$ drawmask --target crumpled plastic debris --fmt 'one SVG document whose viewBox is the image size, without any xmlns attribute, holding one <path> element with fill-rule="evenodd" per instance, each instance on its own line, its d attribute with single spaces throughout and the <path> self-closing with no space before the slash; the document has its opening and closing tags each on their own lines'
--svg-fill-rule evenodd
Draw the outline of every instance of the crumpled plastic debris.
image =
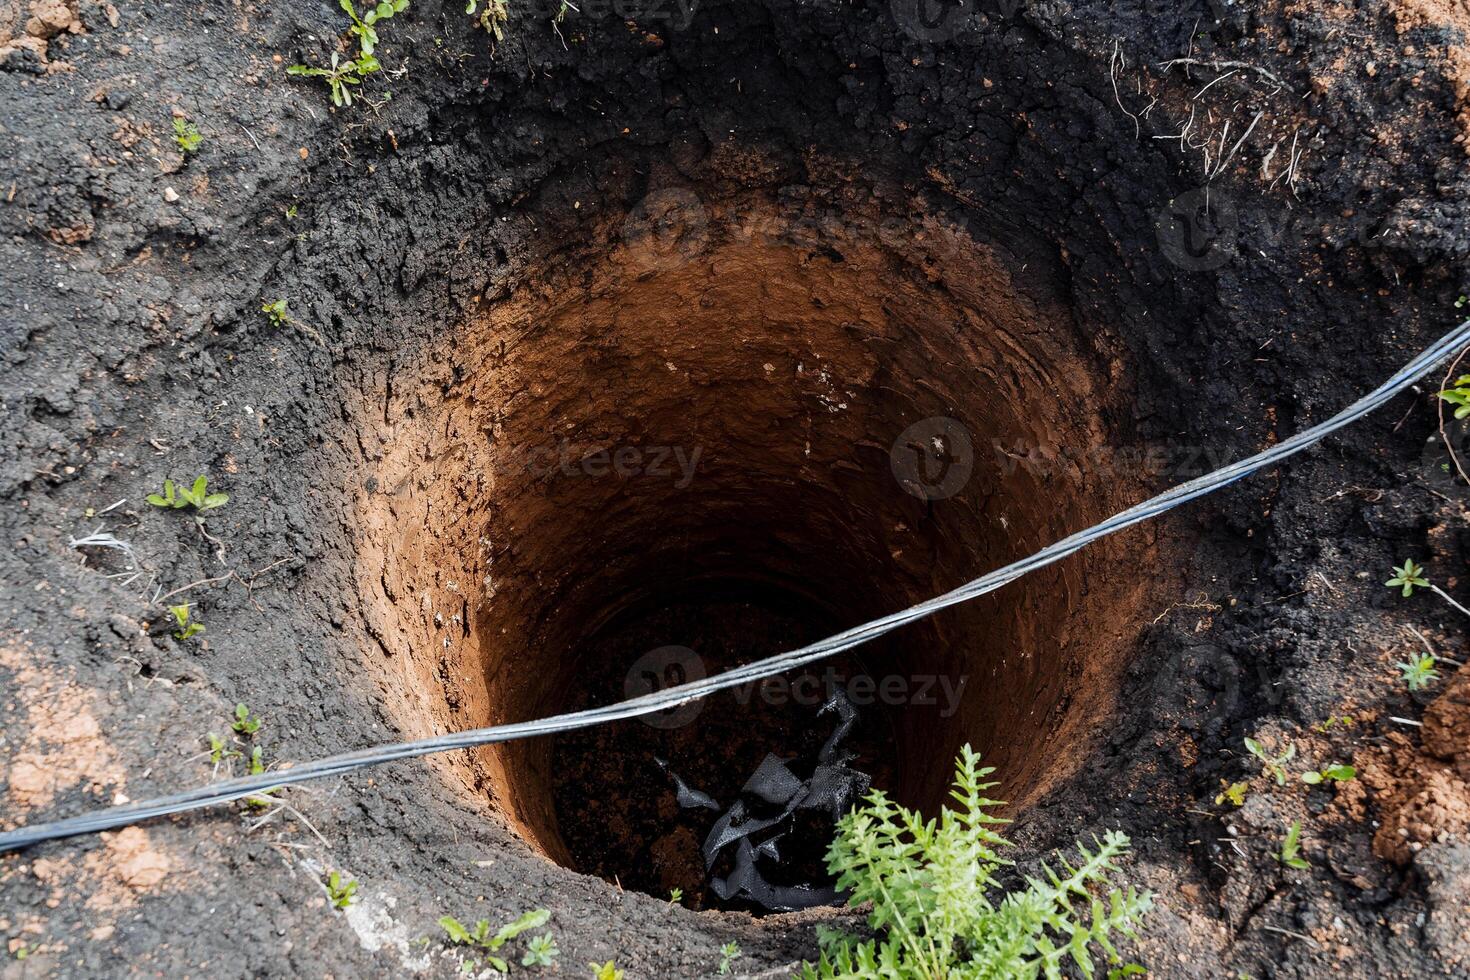
<svg viewBox="0 0 1470 980">
<path fill-rule="evenodd" d="M 740 790 L 741 796 L 721 812 L 706 837 L 701 850 L 707 869 L 712 872 L 723 851 L 734 844 L 734 867 L 725 877 L 711 877 L 710 888 L 722 899 L 741 898 L 772 911 L 789 911 L 836 903 L 844 897 L 833 888 L 813 884 L 777 885 L 766 878 L 757 862 L 780 868 L 781 856 L 777 843 L 791 831 L 797 810 L 825 810 L 834 824 L 869 790 L 871 776 L 849 766 L 855 756 L 839 749 L 857 721 L 857 710 L 839 688 L 822 706 L 817 716 L 835 713 L 839 721 L 820 751 L 810 776 L 803 780 L 792 770 L 791 762 L 769 752 Z M 720 804 L 704 792 L 691 788 L 661 759 L 654 760 L 673 781 L 680 808 L 721 810 Z M 755 839 L 774 828 L 779 828 L 775 834 Z"/>
</svg>

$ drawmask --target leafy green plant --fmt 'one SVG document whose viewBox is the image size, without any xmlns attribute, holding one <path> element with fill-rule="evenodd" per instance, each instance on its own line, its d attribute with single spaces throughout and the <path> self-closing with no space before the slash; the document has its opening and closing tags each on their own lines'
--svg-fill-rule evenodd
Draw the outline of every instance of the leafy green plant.
<svg viewBox="0 0 1470 980">
<path fill-rule="evenodd" d="M 1246 737 L 1244 741 L 1245 746 L 1249 752 L 1260 760 L 1264 772 L 1274 777 L 1278 785 L 1286 785 L 1287 775 L 1284 765 L 1294 758 L 1296 750 L 1294 743 L 1289 743 L 1286 750 L 1280 755 L 1274 758 L 1269 755 L 1259 741 Z"/>
<path fill-rule="evenodd" d="M 1416 692 L 1428 686 L 1439 678 L 1439 674 L 1436 668 L 1437 659 L 1433 654 L 1425 653 L 1413 658 L 1408 661 L 1396 663 L 1395 666 L 1401 670 L 1403 680 L 1411 692 Z"/>
<path fill-rule="evenodd" d="M 186 155 L 196 152 L 204 139 L 202 135 L 194 123 L 181 116 L 175 116 L 172 121 L 175 141 L 182 153 Z"/>
<path fill-rule="evenodd" d="M 1300 840 L 1301 826 L 1300 821 L 1293 821 L 1286 834 L 1279 852 L 1272 855 L 1276 860 L 1284 865 L 1301 871 L 1310 867 L 1309 862 L 1300 856 Z"/>
<path fill-rule="evenodd" d="M 995 783 L 981 781 L 994 770 L 979 767 L 979 755 L 965 745 L 958 759 L 953 793 L 958 809 L 944 808 L 937 822 L 895 804 L 881 791 L 873 791 L 862 806 L 841 819 L 826 861 L 839 889 L 850 891 L 850 905 L 873 904 L 867 922 L 878 935 L 866 940 L 828 932 L 818 964 L 803 964 L 804 978 L 1061 977 L 1069 961 L 1087 976 L 1094 972 L 1092 944 L 1100 948 L 1110 964 L 1122 962 L 1111 940 L 1115 932 L 1136 938 L 1135 927 L 1152 905 L 1151 896 L 1130 888 L 1095 897 L 1089 887 L 1106 882 L 1130 842 L 1124 833 L 1110 830 L 1092 851 L 1079 843 L 1080 861 L 1075 864 L 1059 854 L 1060 872 L 1042 863 L 1043 878 L 1027 876 L 1025 886 L 996 897 L 996 872 L 1007 862 L 996 851 L 1009 843 L 992 828 L 1006 822 L 987 811 L 1002 804 L 984 795 Z"/>
<path fill-rule="evenodd" d="M 1450 387 L 1437 393 L 1439 398 L 1456 406 L 1453 414 L 1456 420 L 1462 420 L 1470 416 L 1470 374 L 1458 376 Z"/>
<path fill-rule="evenodd" d="M 174 637 L 181 641 L 186 640 L 199 633 L 206 632 L 206 627 L 198 621 L 191 621 L 190 609 L 188 604 L 182 604 L 168 607 L 176 622 L 178 628 L 173 633 Z"/>
<path fill-rule="evenodd" d="M 1355 724 L 1354 716 L 1348 715 L 1341 716 L 1331 716 L 1324 721 L 1313 726 L 1315 731 L 1324 734 L 1328 733 L 1334 726 L 1351 727 Z"/>
<path fill-rule="evenodd" d="M 465 926 L 452 916 L 441 917 L 438 921 L 450 941 L 455 944 L 473 947 L 481 951 L 487 964 L 497 972 L 506 973 L 509 969 L 508 962 L 492 953 L 523 932 L 540 927 L 550 919 L 550 912 L 545 909 L 537 909 L 525 913 L 511 923 L 504 926 L 496 933 L 490 934 L 490 924 L 488 920 L 479 920 L 472 929 Z"/>
<path fill-rule="evenodd" d="M 165 479 L 161 494 L 156 493 L 147 495 L 146 501 L 155 507 L 177 509 L 191 506 L 201 513 L 223 506 L 230 499 L 227 493 L 209 493 L 207 489 L 207 477 L 200 474 L 188 489 L 181 484 L 175 485 L 171 479 Z"/>
<path fill-rule="evenodd" d="M 624 980 L 625 971 L 616 968 L 614 961 L 610 960 L 602 964 L 594 962 L 589 963 L 594 980 Z"/>
<path fill-rule="evenodd" d="M 241 756 L 240 752 L 230 749 L 227 743 L 216 734 L 210 731 L 206 736 L 210 746 L 210 760 L 213 765 L 220 765 L 223 761 Z"/>
<path fill-rule="evenodd" d="M 248 707 L 243 703 L 237 703 L 234 712 L 234 718 L 231 727 L 236 733 L 251 736 L 259 730 L 262 724 L 259 718 L 252 717 Z"/>
<path fill-rule="evenodd" d="M 1357 773 L 1354 766 L 1343 764 L 1333 763 L 1319 771 L 1310 771 L 1302 774 L 1301 778 L 1303 782 L 1312 785 L 1317 785 L 1329 780 L 1340 782 L 1345 782 L 1354 779 Z"/>
<path fill-rule="evenodd" d="M 247 770 L 249 775 L 258 775 L 264 773 L 266 769 L 263 759 L 263 749 L 259 745 L 252 748 L 248 761 Z M 277 801 L 267 796 L 250 796 L 245 798 L 245 802 L 250 806 L 258 808 L 268 807 Z M 268 794 L 276 791 L 279 787 L 264 791 Z"/>
<path fill-rule="evenodd" d="M 289 302 L 284 298 L 279 298 L 262 304 L 261 310 L 273 326 L 280 327 L 284 326 L 290 322 L 290 318 L 287 307 Z"/>
<path fill-rule="evenodd" d="M 504 26 L 508 20 L 508 7 L 504 0 L 485 0 L 485 8 L 479 15 L 477 19 L 479 26 L 492 36 L 496 42 L 502 41 L 504 36 Z M 476 14 L 480 0 L 468 0 L 465 13 L 471 15 Z"/>
<path fill-rule="evenodd" d="M 718 971 L 720 975 L 728 974 L 731 970 L 734 961 L 741 957 L 742 953 L 737 942 L 731 941 L 722 945 L 720 949 L 720 961 Z"/>
<path fill-rule="evenodd" d="M 376 57 L 365 70 L 360 71 L 357 59 L 342 61 L 338 53 L 332 52 L 330 66 L 325 68 L 305 65 L 293 65 L 286 68 L 289 75 L 324 78 L 328 84 L 333 105 L 338 107 L 351 106 L 352 98 L 350 87 L 361 85 L 361 76 L 376 70 Z"/>
<path fill-rule="evenodd" d="M 385 0 L 371 7 L 360 19 L 351 0 L 339 0 L 340 7 L 348 14 L 352 21 L 349 32 L 358 38 L 360 55 L 365 58 L 373 55 L 379 40 L 375 25 L 391 18 L 408 7 L 410 0 Z"/>
<path fill-rule="evenodd" d="M 1394 567 L 1395 576 L 1383 584 L 1389 587 L 1402 587 L 1402 596 L 1406 598 L 1412 596 L 1414 587 L 1430 587 L 1429 581 L 1422 576 L 1424 568 L 1418 565 L 1411 559 L 1406 559 L 1402 565 Z"/>
<path fill-rule="evenodd" d="M 381 70 L 381 65 L 375 53 L 379 40 L 377 25 L 408 8 L 409 0 L 385 0 L 372 6 L 360 18 L 351 0 L 339 0 L 339 5 L 348 15 L 351 21 L 347 31 L 358 39 L 358 53 L 356 57 L 344 59 L 335 51 L 331 56 L 329 67 L 294 65 L 287 68 L 288 75 L 324 78 L 329 86 L 333 105 L 340 107 L 352 105 L 351 87 L 360 85 L 363 77 Z"/>
<path fill-rule="evenodd" d="M 683 896 L 683 892 L 681 888 L 675 887 L 670 890 L 668 904 L 673 905 L 679 904 L 682 900 Z"/>
<path fill-rule="evenodd" d="M 528 942 L 526 951 L 521 960 L 521 966 L 553 966 L 553 960 L 561 954 L 553 935 L 548 932 L 531 938 Z"/>
<path fill-rule="evenodd" d="M 326 885 L 330 900 L 333 907 L 340 910 L 345 909 L 352 904 L 358 887 L 358 881 L 345 879 L 339 871 L 334 870 L 329 873 Z"/>
<path fill-rule="evenodd" d="M 1215 804 L 1220 805 L 1227 801 L 1237 807 L 1244 806 L 1249 785 L 1245 782 L 1234 782 L 1228 783 L 1221 779 L 1222 792 L 1215 797 Z"/>
</svg>

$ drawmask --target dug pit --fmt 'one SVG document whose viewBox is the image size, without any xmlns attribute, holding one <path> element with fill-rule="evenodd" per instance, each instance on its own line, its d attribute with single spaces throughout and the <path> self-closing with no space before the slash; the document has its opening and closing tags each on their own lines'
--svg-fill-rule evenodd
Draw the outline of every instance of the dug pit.
<svg viewBox="0 0 1470 980">
<path fill-rule="evenodd" d="M 359 409 L 375 473 L 356 496 L 359 570 L 380 685 L 406 737 L 519 721 L 600 704 L 767 655 L 932 597 L 1136 502 L 1149 488 L 1126 459 L 1130 368 L 1105 330 L 1076 318 L 1048 262 L 1028 263 L 893 189 L 849 184 L 779 191 L 675 186 L 654 190 L 631 212 L 588 219 L 578 241 L 549 251 L 537 270 L 445 332 L 433 348 L 405 352 L 381 392 Z M 709 901 L 698 847 L 711 815 L 682 811 L 657 760 L 726 804 L 766 753 L 793 758 L 828 736 L 834 721 L 816 712 L 837 682 L 860 708 L 854 763 L 902 801 L 932 810 L 944 801 L 956 749 L 969 741 L 998 769 L 998 796 L 1021 806 L 1071 771 L 1083 741 L 1108 709 L 1137 630 L 1147 582 L 1122 572 L 1154 547 L 1140 534 L 1108 542 L 984 598 L 900 631 L 837 662 L 720 695 L 660 717 L 441 757 L 434 764 L 549 859 L 642 890 Z M 820 849 L 792 856 L 793 867 L 820 876 Z"/>
</svg>

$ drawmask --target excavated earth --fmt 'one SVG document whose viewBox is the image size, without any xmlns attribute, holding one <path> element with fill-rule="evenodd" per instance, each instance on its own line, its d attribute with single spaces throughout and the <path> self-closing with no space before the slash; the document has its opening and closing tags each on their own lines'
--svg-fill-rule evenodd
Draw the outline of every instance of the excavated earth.
<svg viewBox="0 0 1470 980">
<path fill-rule="evenodd" d="M 208 732 L 278 768 L 353 748 L 587 708 L 746 662 L 919 602 L 1330 416 L 1457 322 L 1470 289 L 1470 16 L 1436 0 L 919 4 L 913 0 L 513 6 L 498 41 L 457 5 L 418 0 L 379 27 L 382 70 L 335 109 L 322 82 L 284 72 L 348 49 L 337 4 L 12 2 L 0 11 L 0 246 L 4 425 L 0 429 L 0 829 L 207 783 L 244 762 L 210 759 Z M 284 807 L 233 805 L 0 856 L 0 976 L 457 975 L 437 919 L 502 921 L 545 907 L 568 975 L 611 958 L 633 978 L 714 976 L 722 943 L 740 944 L 736 975 L 781 977 L 815 955 L 818 925 L 860 926 L 834 907 L 772 914 L 707 890 L 699 844 L 714 814 L 679 806 L 669 769 L 727 805 L 765 755 L 811 758 L 837 722 L 821 709 L 835 675 L 860 703 L 846 758 L 901 801 L 935 813 L 963 743 L 997 767 L 1020 875 L 1056 848 L 1119 828 L 1134 841 L 1121 873 L 1157 900 L 1130 957 L 1165 977 L 1463 976 L 1470 967 L 1470 683 L 1463 617 L 1429 590 L 1406 599 L 1380 584 L 1409 556 L 1448 594 L 1465 601 L 1467 423 L 1446 423 L 1429 384 L 1286 464 L 836 660 L 652 718 L 400 763 L 283 791 Z M 230 501 L 204 516 L 149 506 L 145 495 L 202 473 Z M 790 880 L 820 882 L 821 819 L 788 846 Z M 1393 666 L 1429 646 L 1442 657 L 1436 682 L 1411 694 Z M 1243 750 L 1246 736 L 1297 752 L 1280 787 Z M 1356 765 L 1355 781 L 1310 788 L 1297 775 L 1336 761 Z M 334 911 L 322 883 L 332 869 L 359 883 L 354 905 Z M 1306 870 L 1272 859 L 1292 821 L 1301 821 Z M 206 631 L 180 640 L 168 608 L 182 602 Z M 248 741 L 227 729 L 237 702 L 262 721 Z M 182 155 L 173 119 L 195 123 L 203 142 Z M 1237 780 L 1250 784 L 1240 807 L 1216 796 Z"/>
</svg>

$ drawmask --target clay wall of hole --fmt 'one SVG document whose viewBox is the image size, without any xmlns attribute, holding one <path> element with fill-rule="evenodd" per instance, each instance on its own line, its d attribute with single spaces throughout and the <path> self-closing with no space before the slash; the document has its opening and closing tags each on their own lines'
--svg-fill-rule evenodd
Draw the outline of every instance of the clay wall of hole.
<svg viewBox="0 0 1470 980">
<path fill-rule="evenodd" d="M 576 641 L 624 604 L 702 579 L 755 578 L 806 591 L 852 624 L 938 594 L 1135 502 L 1148 490 L 1121 470 L 1102 472 L 1057 461 L 1033 469 L 995 448 L 1063 447 L 1075 457 L 1128 442 L 1103 422 L 1126 397 L 1127 370 L 1102 333 L 1015 277 L 1003 257 L 934 218 L 894 220 L 865 197 L 793 207 L 760 192 L 699 197 L 700 226 L 631 238 L 623 219 L 605 220 L 505 298 L 463 323 L 444 325 L 438 345 L 401 353 L 380 391 L 362 393 L 359 437 L 371 474 L 355 495 L 362 625 L 374 644 L 370 670 L 405 737 L 534 718 L 555 711 L 577 678 Z M 1132 532 L 902 634 L 903 672 L 963 675 L 966 695 L 955 717 L 916 707 L 897 716 L 902 798 L 932 807 L 942 801 L 956 747 L 969 740 L 1001 771 L 1003 797 L 1023 805 L 1080 761 L 1077 743 L 1111 711 L 1116 676 L 1137 633 L 1144 584 L 1131 573 L 1154 547 L 1149 533 Z M 531 741 L 436 757 L 431 763 L 467 793 L 490 804 L 533 848 L 564 860 L 546 780 L 547 745 Z M 960 494 L 930 503 L 903 492 L 891 471 L 889 447 L 909 424 L 935 415 L 958 419 L 974 437 L 974 472 Z M 692 480 L 666 459 L 671 474 L 588 475 L 575 460 L 624 447 L 700 452 Z"/>
</svg>

